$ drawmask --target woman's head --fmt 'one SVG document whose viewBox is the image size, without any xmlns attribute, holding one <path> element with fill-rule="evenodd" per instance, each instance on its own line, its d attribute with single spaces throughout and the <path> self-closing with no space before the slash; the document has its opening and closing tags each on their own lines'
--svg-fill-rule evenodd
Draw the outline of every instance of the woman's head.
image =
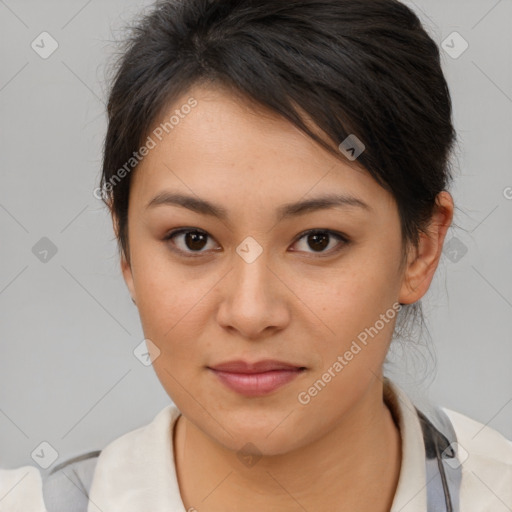
<svg viewBox="0 0 512 512">
<path fill-rule="evenodd" d="M 138 307 L 144 332 L 160 353 L 153 363 L 161 382 L 185 416 L 222 443 L 238 448 L 242 437 L 269 453 L 288 450 L 318 438 L 358 404 L 370 400 L 367 390 L 376 384 L 393 332 L 398 304 L 414 304 L 426 293 L 436 268 L 454 205 L 445 189 L 449 180 L 448 159 L 454 139 L 449 92 L 440 65 L 438 49 L 409 9 L 395 0 L 220 0 L 161 1 L 135 28 L 119 63 L 108 103 L 109 125 L 105 143 L 102 188 L 112 213 L 122 259 L 123 275 Z M 291 382 L 265 396 L 247 397 L 223 386 L 208 367 L 233 359 L 278 359 L 306 368 Z M 297 412 L 271 436 L 267 435 L 288 409 Z M 224 419 L 222 426 L 204 411 L 206 403 Z M 345 196 L 345 202 L 325 207 L 336 197 Z"/>
</svg>

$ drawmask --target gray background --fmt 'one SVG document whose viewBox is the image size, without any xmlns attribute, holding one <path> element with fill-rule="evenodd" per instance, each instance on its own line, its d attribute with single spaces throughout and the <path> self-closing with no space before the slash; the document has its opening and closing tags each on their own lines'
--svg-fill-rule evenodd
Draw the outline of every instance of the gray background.
<svg viewBox="0 0 512 512">
<path fill-rule="evenodd" d="M 70 1 L 0 0 L 0 29 L 2 64 L 0 71 L 1 186 L 0 191 L 0 466 L 7 468 L 35 463 L 34 449 L 47 464 L 52 451 L 40 442 L 47 441 L 59 454 L 53 465 L 84 451 L 100 449 L 116 437 L 150 421 L 170 401 L 153 372 L 132 354 L 143 338 L 138 315 L 122 279 L 110 219 L 102 203 L 92 195 L 100 177 L 101 147 L 106 127 L 104 107 L 106 96 L 105 66 L 113 48 L 110 41 L 122 36 L 121 28 L 148 2 L 111 0 Z M 447 247 L 432 286 L 423 301 L 431 338 L 423 347 L 406 342 L 405 354 L 398 353 L 399 364 L 392 373 L 414 399 L 424 397 L 470 416 L 512 438 L 512 187 L 512 79 L 512 2 L 508 0 L 419 0 L 406 3 L 417 12 L 431 35 L 439 45 L 455 30 L 468 42 L 469 48 L 456 59 L 441 49 L 443 64 L 453 99 L 459 145 L 454 158 L 455 181 L 451 190 L 458 208 L 447 238 Z M 49 32 L 60 46 L 48 59 L 42 59 L 30 46 L 43 30 Z M 41 238 L 48 237 L 58 252 L 47 254 L 45 262 L 35 255 L 49 244 Z M 437 368 L 429 358 L 429 342 L 437 353 Z M 461 48 L 458 40 L 447 39 L 455 51 Z"/>
</svg>

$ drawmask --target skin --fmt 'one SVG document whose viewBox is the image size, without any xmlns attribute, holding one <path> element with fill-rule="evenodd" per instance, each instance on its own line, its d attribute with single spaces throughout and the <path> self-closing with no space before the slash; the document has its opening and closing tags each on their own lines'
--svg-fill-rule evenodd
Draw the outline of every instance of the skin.
<svg viewBox="0 0 512 512">
<path fill-rule="evenodd" d="M 176 469 L 184 507 L 209 512 L 279 510 L 387 511 L 391 507 L 400 471 L 401 451 L 399 432 L 383 399 L 382 366 L 392 337 L 396 316 L 381 329 L 355 357 L 306 405 L 299 403 L 297 394 L 307 390 L 347 350 L 360 332 L 371 326 L 396 303 L 414 303 L 427 292 L 440 258 L 443 242 L 454 211 L 450 193 L 442 191 L 427 235 L 422 235 L 418 248 L 409 248 L 406 265 L 400 269 L 402 250 L 398 211 L 394 199 L 356 162 L 335 158 L 290 123 L 210 84 L 194 87 L 170 108 L 165 118 L 192 96 L 199 103 L 145 157 L 132 177 L 128 216 L 129 260 L 121 258 L 123 277 L 138 308 L 144 333 L 160 351 L 152 364 L 163 387 L 181 411 L 173 436 Z M 264 397 L 247 397 L 230 390 L 206 367 L 236 359 L 253 360 L 278 359 L 307 368 L 293 380 Z M 278 221 L 275 210 L 282 205 L 333 192 L 351 194 L 371 206 L 371 210 L 342 206 L 312 211 Z M 225 221 L 172 204 L 146 208 L 148 202 L 163 190 L 182 193 L 221 205 L 228 211 Z M 321 250 L 302 233 L 313 228 L 343 233 L 350 241 L 347 245 L 333 236 L 327 238 L 328 246 Z M 248 235 L 260 244 L 263 253 L 249 264 L 235 250 Z M 207 232 L 202 245 L 195 245 L 182 234 L 168 241 L 164 237 L 181 226 Z M 260 458 L 252 465 L 244 464 L 236 454 L 242 449 Z"/>
</svg>

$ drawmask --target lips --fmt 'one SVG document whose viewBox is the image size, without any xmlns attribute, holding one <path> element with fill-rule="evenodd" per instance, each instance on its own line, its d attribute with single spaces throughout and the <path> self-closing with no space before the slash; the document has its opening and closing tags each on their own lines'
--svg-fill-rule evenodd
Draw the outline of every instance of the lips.
<svg viewBox="0 0 512 512">
<path fill-rule="evenodd" d="M 269 371 L 282 370 L 297 370 L 304 367 L 276 360 L 262 360 L 257 362 L 251 363 L 239 360 L 222 363 L 209 368 L 216 370 L 233 373 L 241 373 L 248 374 L 261 373 Z"/>
<path fill-rule="evenodd" d="M 266 360 L 250 363 L 239 360 L 219 364 L 212 367 L 207 368 L 213 372 L 222 383 L 235 392 L 248 396 L 261 396 L 270 393 L 289 382 L 302 373 L 306 368 L 304 367 L 276 360 Z"/>
</svg>

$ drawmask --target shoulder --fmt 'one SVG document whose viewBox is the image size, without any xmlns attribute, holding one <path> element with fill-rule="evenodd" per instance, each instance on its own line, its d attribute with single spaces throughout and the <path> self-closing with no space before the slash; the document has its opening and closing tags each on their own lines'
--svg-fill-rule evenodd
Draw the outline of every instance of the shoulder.
<svg viewBox="0 0 512 512">
<path fill-rule="evenodd" d="M 450 419 L 456 432 L 459 444 L 469 449 L 471 454 L 476 456 L 485 457 L 489 459 L 495 460 L 497 464 L 502 464 L 506 466 L 512 466 L 512 442 L 499 432 L 485 424 L 479 422 L 465 415 L 453 410 L 442 408 Z"/>
<path fill-rule="evenodd" d="M 169 404 L 161 409 L 150 421 L 136 428 L 124 433 L 107 444 L 102 450 L 99 461 L 102 468 L 106 463 L 107 459 L 116 458 L 116 465 L 122 460 L 128 463 L 136 460 L 145 458 L 149 450 L 154 449 L 159 450 L 162 442 L 168 442 L 170 433 L 174 425 L 175 421 L 181 413 L 174 404 Z"/>
<path fill-rule="evenodd" d="M 59 511 L 71 506 L 77 512 L 82 511 L 86 512 L 89 498 L 89 490 L 91 486 L 94 472 L 100 451 L 91 451 L 69 459 L 60 464 L 51 470 L 47 475 L 43 477 L 43 493 L 44 499 L 48 512 Z"/>
<path fill-rule="evenodd" d="M 471 501 L 476 510 L 486 510 L 491 509 L 497 512 L 503 510 L 511 510 L 512 504 L 512 441 L 508 439 L 498 431 L 465 415 L 447 408 L 443 408 L 453 425 L 457 438 L 457 450 L 462 469 L 461 500 Z"/>
<path fill-rule="evenodd" d="M 40 471 L 34 466 L 22 466 L 22 467 L 11 469 L 0 468 L 0 511 L 13 512 L 23 512 L 27 511 L 36 512 L 45 512 L 45 507 L 42 495 L 42 480 Z"/>
</svg>

